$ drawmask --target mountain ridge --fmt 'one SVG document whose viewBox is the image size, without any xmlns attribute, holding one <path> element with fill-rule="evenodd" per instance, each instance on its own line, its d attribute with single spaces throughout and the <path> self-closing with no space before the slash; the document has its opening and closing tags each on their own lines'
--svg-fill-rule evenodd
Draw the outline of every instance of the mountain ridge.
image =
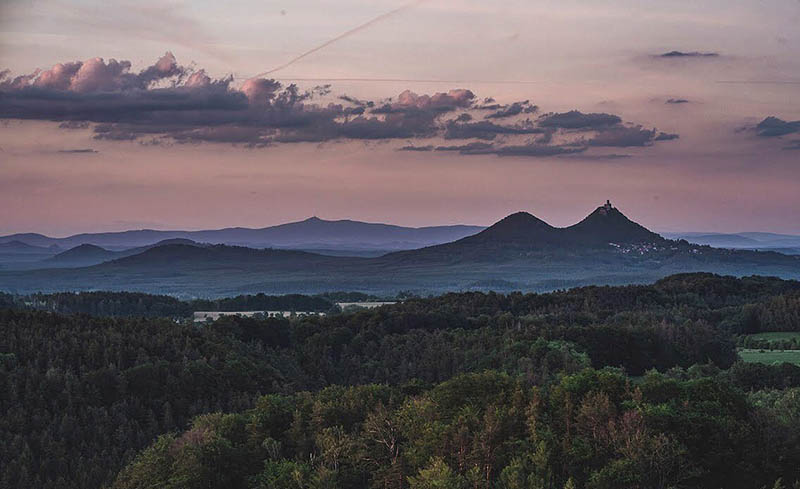
<svg viewBox="0 0 800 489">
<path fill-rule="evenodd" d="M 194 241 L 215 244 L 243 245 L 253 247 L 334 248 L 373 249 L 395 250 L 416 248 L 451 241 L 483 230 L 482 226 L 458 225 L 408 227 L 379 223 L 371 223 L 346 219 L 340 220 L 325 220 L 314 216 L 304 220 L 260 228 L 232 227 L 199 231 L 141 229 L 102 233 L 82 233 L 60 238 L 54 238 L 36 233 L 19 233 L 0 237 L 0 243 L 18 241 L 37 246 L 57 245 L 65 250 L 83 244 L 91 244 L 115 250 L 151 245 L 166 239 L 189 239 Z"/>
<path fill-rule="evenodd" d="M 71 290 L 125 290 L 199 297 L 235 295 L 243 293 L 314 293 L 347 290 L 384 294 L 410 290 L 425 293 L 441 293 L 449 291 L 497 289 L 539 291 L 582 285 L 639 283 L 682 272 L 708 272 L 732 275 L 772 275 L 785 278 L 800 279 L 800 256 L 788 256 L 776 252 L 720 249 L 667 239 L 630 220 L 607 202 L 575 225 L 557 228 L 527 212 L 512 213 L 479 233 L 447 243 L 372 257 L 331 256 L 305 251 L 281 249 L 258 249 L 220 244 L 195 246 L 183 243 L 171 243 L 147 249 L 140 253 L 81 268 L 55 269 L 0 272 L 0 290 L 15 292 Z"/>
<path fill-rule="evenodd" d="M 449 261 L 479 260 L 498 261 L 529 258 L 532 254 L 574 252 L 603 249 L 615 245 L 620 246 L 645 244 L 664 245 L 668 240 L 629 219 L 608 201 L 603 205 L 598 207 L 578 223 L 564 227 L 555 227 L 527 211 L 520 211 L 509 215 L 479 233 L 456 241 L 415 250 L 401 251 L 388 254 L 383 258 L 404 261 L 420 257 L 429 262 L 438 260 Z"/>
</svg>

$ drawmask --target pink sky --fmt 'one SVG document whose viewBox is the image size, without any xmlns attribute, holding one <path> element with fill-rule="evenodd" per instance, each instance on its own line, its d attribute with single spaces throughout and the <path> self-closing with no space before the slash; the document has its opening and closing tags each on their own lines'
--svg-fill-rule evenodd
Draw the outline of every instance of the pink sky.
<svg viewBox="0 0 800 489">
<path fill-rule="evenodd" d="M 425 80 L 429 82 L 331 81 L 331 93 L 306 102 L 323 107 L 341 94 L 382 103 L 408 89 L 422 95 L 462 88 L 474 91 L 476 105 L 489 96 L 506 105 L 526 99 L 540 108 L 535 114 L 496 122 L 520 128 L 527 116 L 538 125 L 544 113 L 575 111 L 618 115 L 626 126 L 681 136 L 678 140 L 649 142 L 643 146 L 596 147 L 587 142 L 599 135 L 560 128 L 549 145 L 590 144 L 577 153 L 557 156 L 503 156 L 435 151 L 400 151 L 400 147 L 453 144 L 443 130 L 422 136 L 367 139 L 326 135 L 321 142 L 275 142 L 263 148 L 208 140 L 211 129 L 193 124 L 192 134 L 203 133 L 204 142 L 175 144 L 175 131 L 124 141 L 95 139 L 103 119 L 89 115 L 86 128 L 59 129 L 59 118 L 22 112 L 0 99 L 0 128 L 0 233 L 39 232 L 54 235 L 144 227 L 197 229 L 230 226 L 262 227 L 316 215 L 328 219 L 346 218 L 417 226 L 458 223 L 487 225 L 516 210 L 527 210 L 555 225 L 571 225 L 608 198 L 630 217 L 657 231 L 766 231 L 800 233 L 800 150 L 785 149 L 800 144 L 800 131 L 777 137 L 762 137 L 752 128 L 769 115 L 791 122 L 800 119 L 799 2 L 778 0 L 769 11 L 721 2 L 652 3 L 609 1 L 590 6 L 578 1 L 543 7 L 512 1 L 503 9 L 488 8 L 484 2 L 429 0 L 362 30 L 274 74 L 284 85 L 298 78 L 367 78 Z M 7 66 L 13 77 L 65 63 L 39 77 L 42 89 L 88 97 L 101 92 L 137 93 L 140 73 L 169 51 L 196 76 L 189 85 L 201 82 L 199 69 L 211 80 L 235 74 L 228 91 L 242 90 L 247 77 L 262 72 L 404 3 L 345 1 L 335 9 L 308 0 L 291 4 L 242 2 L 223 10 L 218 5 L 147 2 L 110 11 L 86 1 L 73 6 L 57 2 L 12 0 L 0 10 L 0 71 Z M 498 136 L 487 144 L 506 147 L 540 141 L 540 134 Z M 654 56 L 674 50 L 719 53 L 717 57 L 669 59 Z M 130 78 L 107 71 L 109 59 L 131 60 Z M 322 82 L 297 81 L 303 90 Z M 687 104 L 666 104 L 667 99 L 687 99 Z M 261 100 L 247 89 L 251 106 Z M 489 113 L 471 111 L 476 122 Z M 459 139 L 458 144 L 487 140 Z"/>
</svg>

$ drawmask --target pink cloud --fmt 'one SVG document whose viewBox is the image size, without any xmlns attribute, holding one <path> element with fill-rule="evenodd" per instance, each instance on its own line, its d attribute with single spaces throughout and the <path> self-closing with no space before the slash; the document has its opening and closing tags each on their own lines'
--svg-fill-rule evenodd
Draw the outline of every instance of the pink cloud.
<svg viewBox="0 0 800 489">
<path fill-rule="evenodd" d="M 16 89 L 32 86 L 39 88 L 55 90 L 67 90 L 80 93 L 103 92 L 131 89 L 144 89 L 161 80 L 173 77 L 177 83 L 186 75 L 187 69 L 179 65 L 172 53 L 168 52 L 153 65 L 146 68 L 137 74 L 130 73 L 131 61 L 111 59 L 107 62 L 102 58 L 96 57 L 83 61 L 60 63 L 45 71 L 37 70 L 30 74 L 17 77 L 3 83 L 7 88 Z M 196 85 L 202 85 L 203 75 L 197 74 L 192 81 Z"/>
<path fill-rule="evenodd" d="M 404 107 L 414 107 L 423 109 L 441 107 L 469 107 L 476 96 L 470 90 L 464 89 L 453 89 L 446 93 L 436 93 L 432 96 L 424 95 L 419 95 L 409 90 L 403 91 L 398 97 L 395 106 Z"/>
<path fill-rule="evenodd" d="M 101 91 L 112 91 L 117 90 L 123 87 L 123 75 L 129 70 L 131 65 L 129 61 L 123 61 L 119 62 L 114 59 L 110 59 L 107 65 L 102 58 L 97 57 L 86 60 L 72 78 L 70 83 L 69 90 L 82 93 Z"/>
<path fill-rule="evenodd" d="M 60 90 L 66 90 L 70 88 L 71 81 L 73 77 L 81 67 L 82 62 L 69 62 L 64 64 L 60 63 L 56 64 L 49 70 L 43 71 L 33 83 L 36 87 Z"/>
<path fill-rule="evenodd" d="M 271 79 L 256 78 L 252 78 L 245 81 L 240 90 L 247 96 L 248 100 L 251 105 L 266 105 L 275 97 L 276 91 L 280 89 L 281 86 L 279 82 Z"/>
</svg>

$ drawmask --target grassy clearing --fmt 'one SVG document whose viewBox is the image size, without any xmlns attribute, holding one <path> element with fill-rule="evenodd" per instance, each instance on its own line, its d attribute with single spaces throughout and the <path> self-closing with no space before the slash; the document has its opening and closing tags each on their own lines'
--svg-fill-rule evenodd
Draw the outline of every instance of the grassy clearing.
<svg viewBox="0 0 800 489">
<path fill-rule="evenodd" d="M 761 333 L 746 335 L 747 337 L 760 340 L 773 341 L 778 341 L 791 340 L 795 338 L 800 338 L 800 332 L 765 332 Z"/>
<path fill-rule="evenodd" d="M 800 350 L 768 350 L 746 349 L 740 349 L 738 352 L 741 359 L 746 362 L 755 363 L 773 364 L 776 363 L 791 363 L 796 365 L 800 365 Z"/>
</svg>

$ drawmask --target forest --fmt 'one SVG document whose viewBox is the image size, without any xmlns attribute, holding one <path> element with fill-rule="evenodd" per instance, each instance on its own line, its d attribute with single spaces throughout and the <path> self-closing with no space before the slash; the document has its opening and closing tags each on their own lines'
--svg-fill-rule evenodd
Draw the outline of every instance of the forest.
<svg viewBox="0 0 800 489">
<path fill-rule="evenodd" d="M 84 488 L 506 488 L 800 488 L 800 366 L 742 362 L 736 348 L 754 344 L 745 335 L 768 332 L 800 332 L 800 282 L 764 277 L 732 278 L 703 273 L 670 276 L 651 285 L 579 288 L 544 294 L 453 293 L 431 298 L 412 298 L 376 309 L 288 319 L 225 318 L 198 326 L 181 319 L 199 304 L 163 296 L 106 292 L 28 297 L 0 296 L 0 487 Z M 203 304 L 205 309 L 267 309 L 271 303 L 290 309 L 331 310 L 332 299 L 318 296 L 274 296 L 256 295 Z"/>
</svg>

